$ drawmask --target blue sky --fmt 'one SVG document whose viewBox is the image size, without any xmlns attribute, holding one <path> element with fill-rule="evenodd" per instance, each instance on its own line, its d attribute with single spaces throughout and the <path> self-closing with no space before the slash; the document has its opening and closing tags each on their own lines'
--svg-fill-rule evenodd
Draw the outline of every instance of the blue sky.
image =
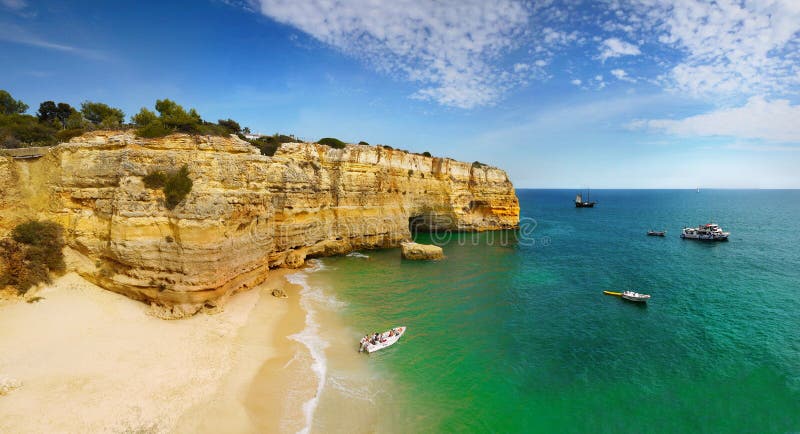
<svg viewBox="0 0 800 434">
<path fill-rule="evenodd" d="M 793 0 L 738 1 L 660 0 L 548 1 L 531 3 L 508 0 L 377 1 L 271 0 L 119 1 L 39 2 L 28 0 L 0 0 L 0 87 L 30 105 L 32 113 L 44 99 L 78 104 L 85 99 L 117 105 L 130 115 L 162 98 L 171 98 L 211 120 L 230 117 L 260 133 L 292 133 L 308 141 L 330 136 L 353 142 L 364 141 L 469 161 L 480 160 L 506 169 L 517 187 L 668 188 L 800 188 L 800 2 Z"/>
</svg>

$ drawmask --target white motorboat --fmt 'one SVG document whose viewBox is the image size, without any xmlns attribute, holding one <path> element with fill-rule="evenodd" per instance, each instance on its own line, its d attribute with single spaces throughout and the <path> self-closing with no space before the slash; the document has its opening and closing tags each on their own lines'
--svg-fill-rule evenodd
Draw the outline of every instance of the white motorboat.
<svg viewBox="0 0 800 434">
<path fill-rule="evenodd" d="M 621 295 L 622 298 L 630 301 L 639 302 L 645 302 L 650 299 L 651 296 L 648 294 L 643 294 L 632 291 L 624 291 Z"/>
<path fill-rule="evenodd" d="M 724 232 L 719 225 L 712 223 L 707 223 L 709 224 L 702 225 L 695 228 L 683 228 L 681 235 L 681 238 L 688 239 L 694 239 L 708 241 L 727 241 L 730 234 L 729 232 Z"/>
<path fill-rule="evenodd" d="M 360 340 L 360 345 L 359 352 L 366 351 L 368 354 L 388 347 L 396 343 L 405 332 L 407 327 L 401 326 L 382 333 L 377 336 L 366 336 Z"/>
</svg>

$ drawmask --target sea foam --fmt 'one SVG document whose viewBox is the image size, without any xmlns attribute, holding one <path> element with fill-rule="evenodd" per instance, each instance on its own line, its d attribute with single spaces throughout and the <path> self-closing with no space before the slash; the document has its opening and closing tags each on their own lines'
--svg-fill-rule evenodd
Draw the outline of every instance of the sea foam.
<svg viewBox="0 0 800 434">
<path fill-rule="evenodd" d="M 319 261 L 312 261 L 310 269 L 286 276 L 289 282 L 301 286 L 300 297 L 301 307 L 306 311 L 305 328 L 300 332 L 288 337 L 307 347 L 312 357 L 312 363 L 311 367 L 318 380 L 316 392 L 314 396 L 303 404 L 303 410 L 306 421 L 305 427 L 299 433 L 309 433 L 312 425 L 314 413 L 319 403 L 319 400 L 327 380 L 327 359 L 325 355 L 325 350 L 330 344 L 320 336 L 320 325 L 316 320 L 317 306 L 327 309 L 334 309 L 342 307 L 344 303 L 331 296 L 327 295 L 319 288 L 312 287 L 308 281 L 309 274 L 324 269 L 324 265 Z"/>
</svg>

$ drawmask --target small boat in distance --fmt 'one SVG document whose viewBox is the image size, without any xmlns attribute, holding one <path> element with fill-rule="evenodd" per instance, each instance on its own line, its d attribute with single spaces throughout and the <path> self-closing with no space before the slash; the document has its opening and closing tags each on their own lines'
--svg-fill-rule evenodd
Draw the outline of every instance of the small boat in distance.
<svg viewBox="0 0 800 434">
<path fill-rule="evenodd" d="M 624 291 L 621 296 L 623 299 L 635 302 L 646 302 L 652 297 L 648 294 L 642 294 L 637 292 L 631 291 Z"/>
<path fill-rule="evenodd" d="M 709 224 L 702 225 L 695 228 L 690 228 L 686 227 L 682 229 L 681 238 L 688 239 L 694 239 L 708 241 L 727 241 L 730 234 L 729 232 L 724 232 L 719 225 L 712 223 L 707 223 Z"/>
<path fill-rule="evenodd" d="M 659 231 L 649 230 L 647 233 L 648 236 L 658 236 L 663 237 L 666 235 L 666 231 Z"/>
<path fill-rule="evenodd" d="M 589 199 L 590 190 L 588 188 L 587 190 L 587 200 L 585 201 L 583 200 L 582 195 L 581 193 L 576 194 L 575 203 L 576 208 L 593 208 L 596 203 L 597 202 L 591 201 Z"/>
<path fill-rule="evenodd" d="M 650 299 L 651 296 L 647 294 L 643 294 L 632 291 L 615 292 L 611 291 L 603 291 L 603 293 L 607 295 L 618 296 L 626 300 L 637 302 L 645 302 Z"/>
<path fill-rule="evenodd" d="M 371 353 L 388 347 L 397 342 L 407 329 L 404 325 L 400 327 L 396 327 L 380 334 L 376 333 L 373 335 L 362 338 L 360 342 L 359 352 L 364 352 Z"/>
</svg>

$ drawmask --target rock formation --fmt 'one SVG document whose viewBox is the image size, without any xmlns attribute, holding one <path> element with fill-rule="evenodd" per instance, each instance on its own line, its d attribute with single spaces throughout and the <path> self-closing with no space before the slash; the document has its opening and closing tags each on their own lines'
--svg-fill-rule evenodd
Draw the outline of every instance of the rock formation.
<svg viewBox="0 0 800 434">
<path fill-rule="evenodd" d="M 512 184 L 502 169 L 419 155 L 382 147 L 350 145 L 343 149 L 304 143 L 283 144 L 274 157 L 261 156 L 258 150 L 238 138 L 178 135 L 155 139 L 136 138 L 132 133 L 102 131 L 89 133 L 52 148 L 43 157 L 21 160 L 0 156 L 0 237 L 16 224 L 27 218 L 49 219 L 64 225 L 69 265 L 87 279 L 103 287 L 155 305 L 165 317 L 190 315 L 204 306 L 213 308 L 234 292 L 257 285 L 272 267 L 300 267 L 307 257 L 341 254 L 357 249 L 396 246 L 410 235 L 410 229 L 475 231 L 517 228 L 520 208 Z M 194 186 L 185 200 L 172 210 L 165 208 L 163 191 L 146 188 L 141 178 L 154 171 L 174 170 L 186 164 Z"/>
<path fill-rule="evenodd" d="M 401 254 L 404 259 L 413 260 L 438 260 L 444 258 L 443 251 L 441 247 L 433 245 L 428 245 L 411 242 L 403 242 L 401 245 Z"/>
</svg>

